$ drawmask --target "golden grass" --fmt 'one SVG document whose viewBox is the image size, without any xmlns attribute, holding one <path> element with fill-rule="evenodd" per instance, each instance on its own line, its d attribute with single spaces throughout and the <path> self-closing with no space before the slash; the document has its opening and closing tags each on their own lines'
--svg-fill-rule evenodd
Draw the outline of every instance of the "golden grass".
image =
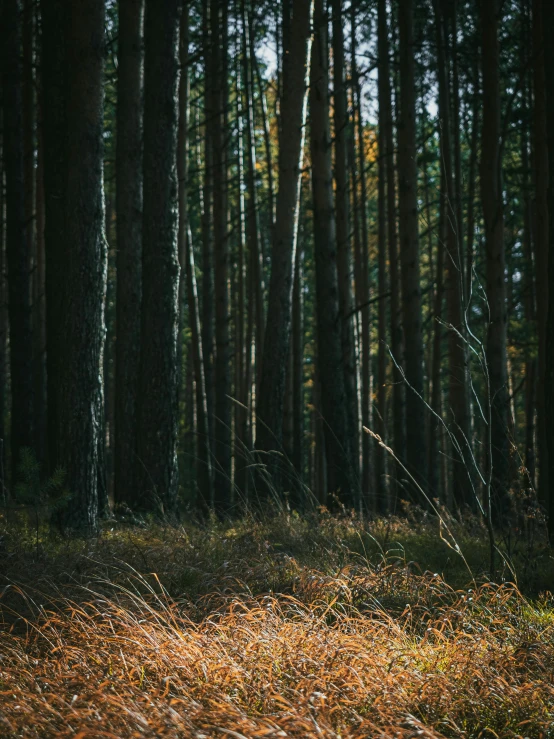
<svg viewBox="0 0 554 739">
<path fill-rule="evenodd" d="M 200 579 L 182 588 L 173 569 L 185 566 L 178 550 L 197 551 L 189 533 L 132 532 L 136 542 L 126 550 L 128 560 L 143 561 L 142 574 L 121 563 L 126 535 L 116 535 L 95 546 L 84 578 L 62 586 L 61 567 L 46 567 L 42 593 L 28 586 L 7 585 L 0 601 L 0 737 L 195 737 L 269 737 L 352 737 L 554 737 L 554 611 L 548 598 L 532 603 L 513 586 L 484 584 L 473 590 L 454 590 L 439 575 L 417 573 L 404 562 L 382 560 L 373 566 L 357 557 L 340 564 L 333 553 L 321 569 L 274 550 L 262 529 L 247 534 L 229 530 L 202 534 L 206 549 L 231 556 L 212 567 L 198 555 L 193 568 Z M 145 566 L 159 564 L 163 581 Z"/>
</svg>

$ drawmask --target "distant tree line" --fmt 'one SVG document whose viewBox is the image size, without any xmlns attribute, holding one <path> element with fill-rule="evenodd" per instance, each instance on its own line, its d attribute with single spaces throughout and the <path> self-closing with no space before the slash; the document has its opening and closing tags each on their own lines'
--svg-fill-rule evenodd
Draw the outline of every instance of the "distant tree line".
<svg viewBox="0 0 554 739">
<path fill-rule="evenodd" d="M 554 255 L 554 72 L 544 51 L 554 33 L 554 3 L 546 0 L 74 0 L 1 0 L 0 214 L 0 397 L 1 481 L 4 505 L 11 500 L 24 450 L 32 450 L 45 478 L 62 469 L 70 498 L 55 518 L 64 527 L 93 533 L 111 508 L 176 517 L 195 509 L 224 516 L 271 504 L 299 510 L 317 504 L 381 515 L 399 512 L 402 499 L 431 510 L 438 504 L 504 526 L 522 516 L 545 517 L 554 528 L 554 301 L 548 301 Z"/>
</svg>

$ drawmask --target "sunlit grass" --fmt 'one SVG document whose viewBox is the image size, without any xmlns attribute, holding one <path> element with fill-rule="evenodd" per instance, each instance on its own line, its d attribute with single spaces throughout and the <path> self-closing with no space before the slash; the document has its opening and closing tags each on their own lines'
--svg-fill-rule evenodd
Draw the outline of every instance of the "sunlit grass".
<svg viewBox="0 0 554 739">
<path fill-rule="evenodd" d="M 0 634 L 0 736 L 5 737 L 278 737 L 554 737 L 554 604 L 548 595 L 527 600 L 514 584 L 493 584 L 456 566 L 450 583 L 426 565 L 438 555 L 428 547 L 443 547 L 431 523 L 381 522 L 369 528 L 355 519 L 334 519 L 325 515 L 308 519 L 278 519 L 175 529 L 158 527 L 115 527 L 93 542 L 42 539 L 42 550 L 8 541 L 6 585 L 0 603 L 3 625 Z"/>
</svg>

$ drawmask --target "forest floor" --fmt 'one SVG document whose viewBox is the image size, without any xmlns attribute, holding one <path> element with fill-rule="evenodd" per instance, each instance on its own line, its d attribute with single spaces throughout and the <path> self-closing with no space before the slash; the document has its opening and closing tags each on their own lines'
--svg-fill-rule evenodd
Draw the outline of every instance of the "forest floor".
<svg viewBox="0 0 554 739">
<path fill-rule="evenodd" d="M 500 561 L 495 584 L 486 579 L 488 544 L 479 525 L 459 527 L 451 520 L 449 530 L 432 520 L 389 519 L 366 524 L 352 517 L 335 518 L 323 513 L 306 517 L 282 516 L 263 522 L 251 520 L 172 528 L 115 523 L 94 540 L 53 539 L 22 524 L 9 527 L 0 516 L 0 737 L 180 737 L 207 738 L 348 737 L 554 737 L 554 598 L 553 552 L 530 535 L 515 532 L 509 541 L 510 566 Z"/>
</svg>

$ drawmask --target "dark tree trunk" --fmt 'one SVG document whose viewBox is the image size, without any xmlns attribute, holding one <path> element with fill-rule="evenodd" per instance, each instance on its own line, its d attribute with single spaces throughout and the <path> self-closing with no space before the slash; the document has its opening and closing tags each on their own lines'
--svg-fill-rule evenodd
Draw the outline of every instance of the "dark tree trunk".
<svg viewBox="0 0 554 739">
<path fill-rule="evenodd" d="M 177 244 L 177 183 L 176 170 L 179 0 L 168 0 L 163 3 L 147 0 L 145 17 L 144 150 L 143 178 L 144 184 L 142 274 L 141 351 L 137 432 L 137 452 L 136 464 L 138 503 L 141 508 L 167 513 L 175 512 L 178 481 L 177 453 L 178 391 L 177 340 L 179 315 L 178 306 L 179 266 Z"/>
<path fill-rule="evenodd" d="M 6 434 L 5 420 L 8 401 L 7 383 L 8 353 L 8 328 L 7 305 L 7 286 L 5 277 L 6 271 L 5 267 L 6 263 L 6 233 L 5 212 L 4 208 L 5 200 L 3 145 L 2 139 L 0 136 L 0 499 L 5 506 L 7 502 L 6 450 L 5 446 Z"/>
<path fill-rule="evenodd" d="M 551 203 L 547 202 L 547 189 L 549 185 L 549 162 L 550 150 L 547 145 L 546 88 L 545 74 L 546 70 L 544 47 L 551 42 L 545 22 L 549 17 L 554 23 L 550 6 L 547 11 L 547 18 L 543 19 L 544 0 L 533 0 L 532 10 L 533 16 L 533 71 L 534 95 L 533 128 L 535 205 L 534 238 L 535 265 L 538 335 L 539 342 L 537 384 L 536 390 L 537 402 L 537 444 L 539 473 L 538 480 L 538 494 L 542 505 L 548 507 L 549 500 L 554 500 L 549 481 L 549 455 L 547 443 L 549 431 L 546 408 L 546 385 L 547 369 L 546 354 L 549 296 L 550 267 L 549 262 L 550 216 L 554 214 Z M 551 526 L 554 531 L 554 522 L 551 517 Z"/>
<path fill-rule="evenodd" d="M 554 411 L 554 300 L 549 299 L 548 303 L 546 324 L 544 328 L 545 350 L 544 402 L 546 423 L 545 427 L 546 439 L 545 446 L 546 458 L 542 463 L 549 481 L 554 481 L 554 426 L 552 422 Z M 544 57 L 546 105 L 546 119 L 548 162 L 548 179 L 547 202 L 548 224 L 548 250 L 546 258 L 548 266 L 549 284 L 551 284 L 554 271 L 554 70 L 551 64 L 546 62 L 546 53 Z M 543 41 L 545 51 L 551 42 L 554 31 L 554 5 L 545 0 L 542 7 L 544 36 Z M 554 493 L 550 485 L 548 492 L 547 508 L 549 519 L 549 528 L 551 539 L 554 535 Z"/>
<path fill-rule="evenodd" d="M 45 244 L 44 240 L 45 226 L 44 160 L 44 149 L 42 127 L 42 100 L 40 75 L 36 74 L 36 81 L 38 89 L 37 98 L 37 163 L 35 183 L 36 189 L 36 240 L 33 291 L 34 371 L 34 408 L 37 457 L 44 463 L 48 462 L 47 443 L 47 384 L 46 361 L 46 310 L 45 287 Z M 37 47 L 36 58 L 40 60 L 40 39 L 37 37 Z M 40 70 L 40 61 L 38 65 Z"/>
<path fill-rule="evenodd" d="M 210 73 L 212 101 L 211 106 L 211 118 L 208 122 L 210 131 L 213 162 L 213 210 L 214 266 L 215 332 L 215 352 L 214 381 L 215 385 L 214 424 L 215 437 L 214 442 L 215 469 L 214 480 L 214 506 L 220 514 L 229 508 L 231 496 L 231 410 L 230 401 L 231 389 L 229 321 L 229 251 L 227 227 L 227 177 L 225 115 L 227 100 L 227 83 L 225 77 L 227 68 L 226 19 L 225 6 L 218 0 L 211 0 L 210 15 L 211 43 L 211 69 Z"/>
<path fill-rule="evenodd" d="M 379 68 L 378 88 L 379 104 L 378 163 L 378 293 L 383 296 L 387 289 L 386 269 L 387 263 L 387 107 L 390 102 L 390 87 L 388 57 L 386 0 L 378 0 L 378 46 Z M 378 309 L 378 342 L 377 401 L 375 430 L 383 440 L 387 440 L 387 421 L 386 336 L 386 302 L 380 299 Z M 376 499 L 378 512 L 387 512 L 389 507 L 387 477 L 387 459 L 385 450 L 380 447 L 375 450 Z"/>
<path fill-rule="evenodd" d="M 460 179 L 455 177 L 455 141 L 449 84 L 450 49 L 447 12 L 448 7 L 444 0 L 435 0 L 435 21 L 436 27 L 439 94 L 440 148 L 442 179 L 445 189 L 446 219 L 446 292 L 447 312 L 450 329 L 448 334 L 449 378 L 449 408 L 448 419 L 452 419 L 451 432 L 457 447 L 451 455 L 452 477 L 455 504 L 459 507 L 475 507 L 471 478 L 471 451 L 467 449 L 471 434 L 470 427 L 469 379 L 467 346 L 465 342 L 466 330 L 464 315 L 464 261 L 462 256 L 461 223 L 458 207 L 460 193 L 456 190 Z"/>
<path fill-rule="evenodd" d="M 183 326 L 185 295 L 188 306 L 188 318 L 191 335 L 191 350 L 195 384 L 197 449 L 196 466 L 196 479 L 199 492 L 206 508 L 210 506 L 212 498 L 212 475 L 207 403 L 200 315 L 195 269 L 195 260 L 188 214 L 189 99 L 190 89 L 189 66 L 189 4 L 185 1 L 182 11 L 180 45 L 181 76 L 179 90 L 179 122 L 177 167 L 179 187 L 179 256 L 181 269 L 179 310 L 180 314 L 179 326 Z"/>
<path fill-rule="evenodd" d="M 45 169 L 45 219 L 48 365 L 48 411 L 51 466 L 63 468 L 71 499 L 59 518 L 64 525 L 90 532 L 96 530 L 99 482 L 102 478 L 103 402 L 101 381 L 104 334 L 104 303 L 107 251 L 104 231 L 103 168 L 103 99 L 104 3 L 99 0 L 79 0 L 70 4 L 52 0 L 42 4 L 43 39 L 42 61 Z"/>
<path fill-rule="evenodd" d="M 369 285 L 369 263 L 368 204 L 366 174 L 366 163 L 362 106 L 362 88 L 357 63 L 356 24 L 355 4 L 351 4 L 351 49 L 354 119 L 357 136 L 358 151 L 359 203 L 358 217 L 360 230 L 359 246 L 355 254 L 356 301 L 360 310 L 361 328 L 359 339 L 361 359 L 361 380 L 360 384 L 361 402 L 361 424 L 372 427 L 371 379 L 370 328 Z M 372 443 L 370 436 L 364 433 L 361 438 L 362 484 L 362 498 L 365 505 L 374 508 L 374 493 L 375 495 Z M 355 167 L 354 160 L 351 165 Z"/>
<path fill-rule="evenodd" d="M 427 481 L 430 494 L 434 497 L 439 497 L 443 503 L 447 503 L 446 490 L 441 484 L 442 480 L 440 473 L 441 462 L 440 449 L 440 441 L 442 437 L 442 425 L 438 417 L 442 417 L 442 379 L 441 375 L 442 341 L 443 329 L 442 325 L 444 296 L 444 257 L 446 237 L 446 213 L 447 207 L 444 167 L 441 176 L 438 235 L 436 255 L 435 288 L 433 311 L 433 329 L 431 375 L 431 390 L 430 405 L 436 416 L 432 415 L 429 422 L 428 457 L 428 474 Z"/>
<path fill-rule="evenodd" d="M 297 482 L 301 485 L 303 481 L 304 431 L 304 399 L 303 395 L 304 361 L 303 318 L 303 297 L 302 293 L 303 265 L 302 250 L 297 248 L 295 260 L 295 274 L 293 294 L 292 319 L 292 342 L 291 346 L 293 355 L 292 370 L 293 439 L 293 446 L 292 461 L 297 477 Z M 295 502 L 300 503 L 300 495 Z"/>
<path fill-rule="evenodd" d="M 492 467 L 492 484 L 497 519 L 506 511 L 508 479 L 508 439 L 507 434 L 508 412 L 506 345 L 507 310 L 506 305 L 504 225 L 501 179 L 500 142 L 501 122 L 499 67 L 498 24 L 499 0 L 481 0 L 483 87 L 482 105 L 483 117 L 481 148 L 481 195 L 485 228 L 486 254 L 486 286 L 488 305 L 487 354 L 491 416 L 490 439 L 486 442 L 490 449 L 490 463 Z"/>
<path fill-rule="evenodd" d="M 116 503 L 123 502 L 133 506 L 135 492 L 133 475 L 136 464 L 135 456 L 137 449 L 137 400 L 140 354 L 142 267 L 142 31 L 144 0 L 120 0 L 118 8 L 119 18 L 117 105 L 116 194 L 117 255 L 116 260 L 117 287 L 116 306 L 115 449 L 114 490 Z"/>
<path fill-rule="evenodd" d="M 400 369 L 403 364 L 403 342 L 401 322 L 399 263 L 398 247 L 395 168 L 394 153 L 394 134 L 390 72 L 388 28 L 385 2 L 380 0 L 380 14 L 379 35 L 380 51 L 379 56 L 383 87 L 379 113 L 382 118 L 385 141 L 385 149 L 383 153 L 386 165 L 387 226 L 388 256 L 390 276 L 390 349 L 393 358 L 392 369 L 392 410 L 393 422 L 392 445 L 397 456 L 403 460 L 405 456 L 405 389 Z"/>
<path fill-rule="evenodd" d="M 426 477 L 426 460 L 424 427 L 423 380 L 423 351 L 418 228 L 416 129 L 415 108 L 415 70 L 413 27 L 413 0 L 405 0 L 399 16 L 400 66 L 400 108 L 398 122 L 399 221 L 400 229 L 400 250 L 404 339 L 405 345 L 405 374 L 409 386 L 406 390 L 406 460 L 408 468 L 420 483 Z"/>
<path fill-rule="evenodd" d="M 334 63 L 333 78 L 335 161 L 334 163 L 336 191 L 335 195 L 337 256 L 339 303 L 339 309 L 341 325 L 342 361 L 346 398 L 346 407 L 350 440 L 357 473 L 357 461 L 359 457 L 359 421 L 357 411 L 357 397 L 354 343 L 354 330 L 352 313 L 353 303 L 352 289 L 349 196 L 349 186 L 347 164 L 347 137 L 351 135 L 348 117 L 345 73 L 344 30 L 345 17 L 343 9 L 343 0 L 332 0 L 333 56 Z"/>
<path fill-rule="evenodd" d="M 342 501 L 351 504 L 356 500 L 356 479 L 347 414 L 344 369 L 342 357 L 341 329 L 337 267 L 337 253 L 332 181 L 331 139 L 330 135 L 327 24 L 323 0 L 316 0 L 314 12 L 314 42 L 312 50 L 310 93 L 310 125 L 314 222 L 314 246 L 316 281 L 318 364 L 322 396 L 322 413 L 324 424 L 327 467 L 327 493 L 336 495 Z"/>
<path fill-rule="evenodd" d="M 267 320 L 266 324 L 261 378 L 260 382 L 256 447 L 261 450 L 268 451 L 281 446 L 286 369 L 290 339 L 293 275 L 293 268 L 295 256 L 295 226 L 298 215 L 298 199 L 305 113 L 307 73 L 309 69 L 311 0 L 297 0 L 293 10 L 290 49 L 284 60 L 283 78 L 283 99 L 281 105 L 281 131 L 279 137 L 279 182 L 276 217 L 273 237 Z"/>
<path fill-rule="evenodd" d="M 4 0 L 2 7 L 3 51 L 2 97 L 3 107 L 3 151 L 6 186 L 6 245 L 8 280 L 8 311 L 10 327 L 10 368 L 12 380 L 11 391 L 11 458 L 12 480 L 16 480 L 22 448 L 35 449 L 34 426 L 34 402 L 32 320 L 30 266 L 33 222 L 28 200 L 31 183 L 25 183 L 25 174 L 29 175 L 28 157 L 25 157 L 24 142 L 29 146 L 28 135 L 24 137 L 23 123 L 33 123 L 23 118 L 21 47 L 22 27 L 22 13 L 19 0 Z M 27 116 L 31 114 L 32 106 L 25 105 Z"/>
<path fill-rule="evenodd" d="M 205 73 L 204 94 L 204 111 L 205 115 L 204 128 L 204 171 L 203 194 L 202 236 L 202 339 L 204 354 L 204 368 L 208 414 L 208 424 L 211 446 L 214 438 L 214 358 L 215 354 L 214 335 L 214 295 L 213 262 L 213 159 L 211 132 L 211 120 L 215 114 L 213 107 L 211 71 L 210 0 L 203 0 L 202 8 L 203 16 L 203 57 Z M 212 499 L 209 505 L 213 505 Z"/>
</svg>

